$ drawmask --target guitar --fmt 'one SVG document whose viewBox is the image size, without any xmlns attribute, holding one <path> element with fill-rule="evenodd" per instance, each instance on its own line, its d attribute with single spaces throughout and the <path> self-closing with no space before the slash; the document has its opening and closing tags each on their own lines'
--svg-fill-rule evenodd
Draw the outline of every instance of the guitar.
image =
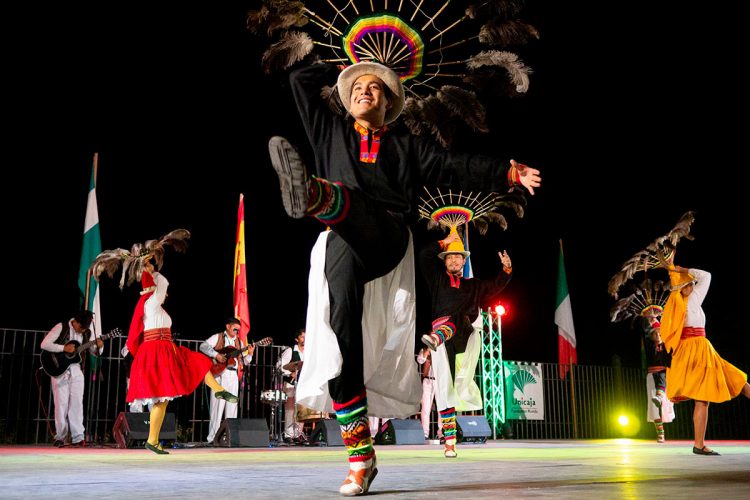
<svg viewBox="0 0 750 500">
<path fill-rule="evenodd" d="M 271 337 L 266 337 L 258 341 L 251 343 L 240 349 L 238 349 L 233 346 L 226 346 L 216 351 L 225 356 L 226 360 L 225 362 L 221 363 L 213 359 L 214 364 L 212 365 L 211 370 L 212 375 L 217 376 L 224 372 L 227 366 L 234 366 L 236 362 L 235 358 L 239 356 L 252 347 L 256 345 L 261 346 L 266 346 L 271 344 L 273 340 Z"/>
<path fill-rule="evenodd" d="M 115 328 L 110 332 L 87 342 L 82 344 L 77 341 L 70 341 L 64 345 L 72 345 L 76 348 L 74 352 L 70 353 L 66 352 L 54 352 L 42 350 L 40 356 L 42 367 L 46 374 L 54 377 L 62 375 L 69 366 L 74 363 L 79 363 L 83 360 L 82 353 L 94 345 L 98 339 L 104 340 L 121 336 L 122 332 L 119 328 Z"/>
</svg>

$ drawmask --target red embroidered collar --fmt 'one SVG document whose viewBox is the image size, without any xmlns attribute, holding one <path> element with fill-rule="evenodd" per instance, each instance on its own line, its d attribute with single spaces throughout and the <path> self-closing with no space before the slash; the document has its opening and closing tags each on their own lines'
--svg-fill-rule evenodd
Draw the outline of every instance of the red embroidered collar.
<svg viewBox="0 0 750 500">
<path fill-rule="evenodd" d="M 371 131 L 357 122 L 354 122 L 354 127 L 361 136 L 360 143 L 360 161 L 364 163 L 374 163 L 376 162 L 379 150 L 381 137 L 387 130 L 387 126 L 384 126 L 380 129 L 375 131 Z M 369 135 L 372 132 L 372 140 L 370 146 Z"/>
</svg>

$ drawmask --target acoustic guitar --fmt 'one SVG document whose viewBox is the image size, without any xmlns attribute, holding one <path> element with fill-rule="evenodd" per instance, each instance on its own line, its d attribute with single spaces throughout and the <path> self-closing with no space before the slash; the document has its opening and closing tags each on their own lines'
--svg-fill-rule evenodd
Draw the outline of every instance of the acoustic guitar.
<svg viewBox="0 0 750 500">
<path fill-rule="evenodd" d="M 64 345 L 74 345 L 75 351 L 71 353 L 65 352 L 54 352 L 42 350 L 40 357 L 43 370 L 49 375 L 54 377 L 62 375 L 69 366 L 74 363 L 79 363 L 83 360 L 82 353 L 94 345 L 98 339 L 104 340 L 121 336 L 122 332 L 118 327 L 108 333 L 82 344 L 74 340 L 68 342 Z"/>
<path fill-rule="evenodd" d="M 266 337 L 258 341 L 250 343 L 239 350 L 233 346 L 226 346 L 216 351 L 225 356 L 226 361 L 222 363 L 219 362 L 214 359 L 214 363 L 211 368 L 212 375 L 217 376 L 221 374 L 227 367 L 236 365 L 236 358 L 255 345 L 262 346 L 270 345 L 274 340 L 270 337 Z"/>
</svg>

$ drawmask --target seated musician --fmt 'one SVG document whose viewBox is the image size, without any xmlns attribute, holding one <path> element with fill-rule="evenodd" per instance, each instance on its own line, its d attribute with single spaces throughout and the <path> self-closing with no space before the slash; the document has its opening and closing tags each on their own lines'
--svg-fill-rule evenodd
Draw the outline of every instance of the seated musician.
<svg viewBox="0 0 750 500">
<path fill-rule="evenodd" d="M 226 321 L 224 332 L 214 334 L 201 344 L 199 350 L 214 360 L 214 365 L 211 370 L 220 385 L 233 394 L 238 394 L 240 377 L 242 372 L 242 365 L 249 365 L 252 359 L 255 346 L 250 346 L 242 357 L 242 363 L 237 363 L 238 357 L 228 358 L 227 354 L 237 349 L 245 348 L 248 344 L 241 340 L 238 335 L 240 331 L 241 321 L 233 317 Z M 214 439 L 223 418 L 237 418 L 237 403 L 230 403 L 222 399 L 210 398 L 210 422 L 207 440 L 210 444 Z"/>
<path fill-rule="evenodd" d="M 284 379 L 284 390 L 288 397 L 284 404 L 285 423 L 283 437 L 286 442 L 305 442 L 306 438 L 303 432 L 304 423 L 298 421 L 296 413 L 295 398 L 295 391 L 296 383 L 299 378 L 301 363 L 304 358 L 305 330 L 301 329 L 296 332 L 295 340 L 296 344 L 283 350 L 279 362 Z M 284 367 L 294 362 L 299 362 L 297 369 L 289 370 Z"/>
</svg>

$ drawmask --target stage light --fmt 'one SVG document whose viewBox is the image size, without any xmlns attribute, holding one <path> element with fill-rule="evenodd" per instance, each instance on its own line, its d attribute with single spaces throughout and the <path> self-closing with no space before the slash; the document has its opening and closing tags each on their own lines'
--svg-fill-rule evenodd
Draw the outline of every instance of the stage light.
<svg viewBox="0 0 750 500">
<path fill-rule="evenodd" d="M 504 306 L 501 304 L 497 304 L 495 307 L 495 311 L 498 316 L 502 316 L 506 314 L 506 310 Z"/>
<path fill-rule="evenodd" d="M 633 417 L 633 415 L 626 411 L 617 414 L 616 420 L 619 429 L 619 433 L 624 437 L 631 437 L 637 435 L 640 429 L 640 423 L 639 419 Z"/>
</svg>

